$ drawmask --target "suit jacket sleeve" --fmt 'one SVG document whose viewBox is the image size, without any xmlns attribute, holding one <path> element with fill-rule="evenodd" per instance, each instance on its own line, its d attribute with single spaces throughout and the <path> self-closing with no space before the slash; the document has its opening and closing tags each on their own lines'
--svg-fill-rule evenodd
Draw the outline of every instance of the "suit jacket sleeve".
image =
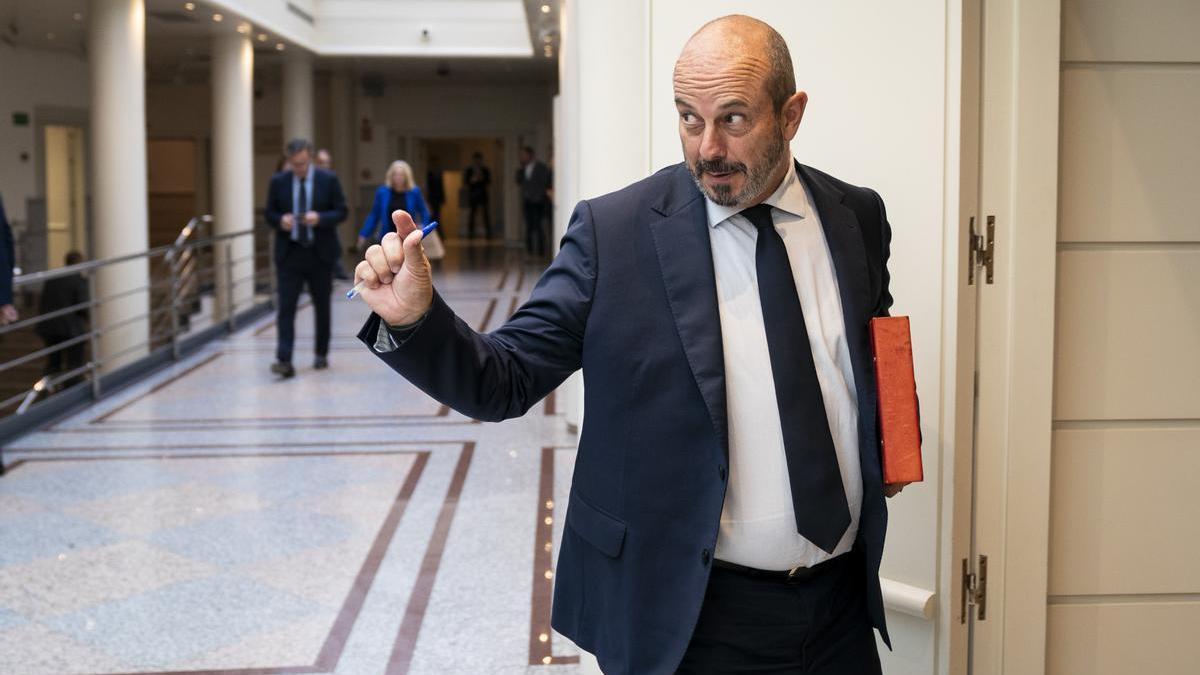
<svg viewBox="0 0 1200 675">
<path fill-rule="evenodd" d="M 264 217 L 269 226 L 277 230 L 280 229 L 280 221 L 283 214 L 292 212 L 291 203 L 281 203 L 279 196 L 281 182 L 280 174 L 276 174 L 270 181 L 268 185 L 267 197 L 264 209 Z"/>
<path fill-rule="evenodd" d="M 420 389 L 452 408 L 477 420 L 496 421 L 520 416 L 581 366 L 584 334 L 595 288 L 597 267 L 594 224 L 588 202 L 582 202 L 573 214 L 558 256 L 536 285 L 529 300 L 508 322 L 490 334 L 479 334 L 454 314 L 439 294 L 435 293 L 433 306 L 419 325 L 396 350 L 376 355 Z M 374 345 L 381 319 L 373 313 L 358 336 L 369 348 Z"/>
<path fill-rule="evenodd" d="M 374 234 L 378 229 L 380 219 L 385 218 L 387 209 L 387 197 L 386 186 L 377 189 L 371 210 L 367 217 L 365 222 L 359 233 L 360 238 L 369 239 L 374 238 Z"/>
<path fill-rule="evenodd" d="M 887 218 L 884 202 L 877 193 L 873 193 L 878 204 L 880 233 L 880 239 L 881 291 L 872 315 L 877 316 L 890 316 L 890 308 L 893 303 L 893 298 L 890 292 L 890 275 L 888 269 L 890 250 L 891 228 Z"/>
<path fill-rule="evenodd" d="M 414 218 L 418 226 L 430 224 L 430 215 L 425 200 L 419 187 L 413 186 L 409 200 L 411 205 L 411 214 L 419 216 L 419 220 Z"/>
<path fill-rule="evenodd" d="M 318 226 L 330 227 L 338 224 L 346 218 L 348 210 L 340 182 L 335 174 L 327 173 L 326 181 L 329 192 L 328 209 L 318 211 Z"/>
</svg>

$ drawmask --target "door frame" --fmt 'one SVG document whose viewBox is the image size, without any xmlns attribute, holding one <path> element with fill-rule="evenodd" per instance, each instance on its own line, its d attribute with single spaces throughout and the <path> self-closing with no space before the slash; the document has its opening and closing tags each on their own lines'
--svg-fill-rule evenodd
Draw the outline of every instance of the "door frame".
<svg viewBox="0 0 1200 675">
<path fill-rule="evenodd" d="M 1005 502 L 999 510 L 1002 522 L 993 526 L 1003 534 L 996 550 L 978 551 L 989 555 L 989 575 L 998 581 L 989 592 L 989 619 L 1001 622 L 1000 671 L 1036 674 L 1045 672 L 1048 561 L 1058 199 L 1059 93 L 1061 2 L 1038 0 L 962 0 L 959 9 L 962 22 L 962 106 L 958 204 L 946 212 L 959 217 L 946 231 L 958 233 L 957 246 L 946 246 L 946 255 L 956 257 L 957 264 L 946 263 L 945 270 L 957 269 L 960 275 L 946 292 L 956 292 L 965 282 L 968 221 L 973 215 L 978 227 L 992 210 L 1004 210 L 1010 222 L 997 224 L 995 273 L 1008 288 L 1007 296 L 994 299 L 1003 303 L 1001 335 L 991 337 L 1010 367 L 995 375 L 1006 394 L 992 409 L 975 409 L 975 298 L 964 292 L 945 306 L 954 307 L 955 347 L 952 396 L 944 397 L 953 429 L 943 431 L 954 440 L 953 465 L 945 479 L 951 486 L 948 559 L 943 558 L 942 579 L 952 591 L 941 604 L 943 631 L 939 632 L 940 672 L 967 672 L 970 645 L 959 623 L 961 560 L 970 549 L 973 525 L 971 506 L 974 415 L 998 417 L 1007 437 L 1003 443 L 1005 475 L 978 478 L 997 482 Z M 1010 3 L 1011 31 L 1000 45 L 1011 80 L 1011 122 L 1007 129 L 1009 187 L 1000 204 L 975 204 L 980 163 L 979 120 L 988 101 L 983 76 L 988 64 L 982 62 L 982 23 L 987 1 Z"/>
</svg>

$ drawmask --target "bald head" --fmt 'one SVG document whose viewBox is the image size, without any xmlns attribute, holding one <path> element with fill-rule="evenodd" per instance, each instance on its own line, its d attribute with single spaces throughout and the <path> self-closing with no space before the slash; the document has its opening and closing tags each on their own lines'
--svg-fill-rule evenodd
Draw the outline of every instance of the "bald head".
<svg viewBox="0 0 1200 675">
<path fill-rule="evenodd" d="M 789 50 L 783 37 L 767 23 L 745 15 L 727 15 L 704 24 L 686 43 L 675 65 L 674 76 L 676 86 L 724 69 L 733 77 L 743 77 L 757 80 L 769 95 L 775 112 L 779 112 L 790 96 L 796 93 L 795 75 Z"/>
</svg>

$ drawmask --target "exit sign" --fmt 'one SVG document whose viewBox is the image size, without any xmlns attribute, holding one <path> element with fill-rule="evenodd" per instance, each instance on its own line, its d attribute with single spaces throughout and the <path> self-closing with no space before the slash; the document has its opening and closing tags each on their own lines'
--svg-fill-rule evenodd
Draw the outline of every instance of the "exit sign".
<svg viewBox="0 0 1200 675">
<path fill-rule="evenodd" d="M 29 114 L 26 112 L 13 112 L 12 116 L 13 126 L 28 126 L 29 122 Z"/>
</svg>

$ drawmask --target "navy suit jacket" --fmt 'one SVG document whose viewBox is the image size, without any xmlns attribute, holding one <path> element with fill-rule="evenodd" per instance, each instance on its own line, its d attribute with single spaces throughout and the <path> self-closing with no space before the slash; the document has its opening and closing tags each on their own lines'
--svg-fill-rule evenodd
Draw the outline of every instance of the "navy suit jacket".
<svg viewBox="0 0 1200 675">
<path fill-rule="evenodd" d="M 333 264 L 341 253 L 335 226 L 347 217 L 347 208 L 344 195 L 338 179 L 334 173 L 318 168 L 314 168 L 311 202 L 312 209 L 319 214 L 318 224 L 313 227 L 314 247 L 319 259 L 328 264 Z M 284 171 L 274 174 L 269 184 L 264 216 L 267 222 L 276 232 L 274 250 L 276 264 L 281 265 L 287 257 L 292 232 L 283 230 L 280 225 L 282 215 L 293 212 L 292 172 Z"/>
<path fill-rule="evenodd" d="M 578 204 L 558 254 L 522 308 L 504 325 L 486 336 L 474 332 L 436 293 L 432 309 L 396 350 L 378 356 L 437 400 L 480 420 L 498 420 L 520 416 L 579 367 L 584 372 L 585 413 L 554 586 L 553 627 L 593 654 L 607 674 L 673 674 L 689 642 L 706 589 L 726 488 L 728 433 L 722 340 L 705 202 L 682 163 L 614 193 Z M 887 267 L 890 232 L 882 202 L 874 191 L 847 184 L 807 166 L 797 168 L 816 205 L 836 270 L 858 396 L 860 452 L 864 492 L 857 546 L 863 553 L 870 619 L 887 640 L 878 574 L 886 523 L 876 416 L 876 389 L 867 327 L 870 317 L 886 314 L 892 302 Z M 373 345 L 380 317 L 372 315 L 359 337 Z"/>
</svg>

